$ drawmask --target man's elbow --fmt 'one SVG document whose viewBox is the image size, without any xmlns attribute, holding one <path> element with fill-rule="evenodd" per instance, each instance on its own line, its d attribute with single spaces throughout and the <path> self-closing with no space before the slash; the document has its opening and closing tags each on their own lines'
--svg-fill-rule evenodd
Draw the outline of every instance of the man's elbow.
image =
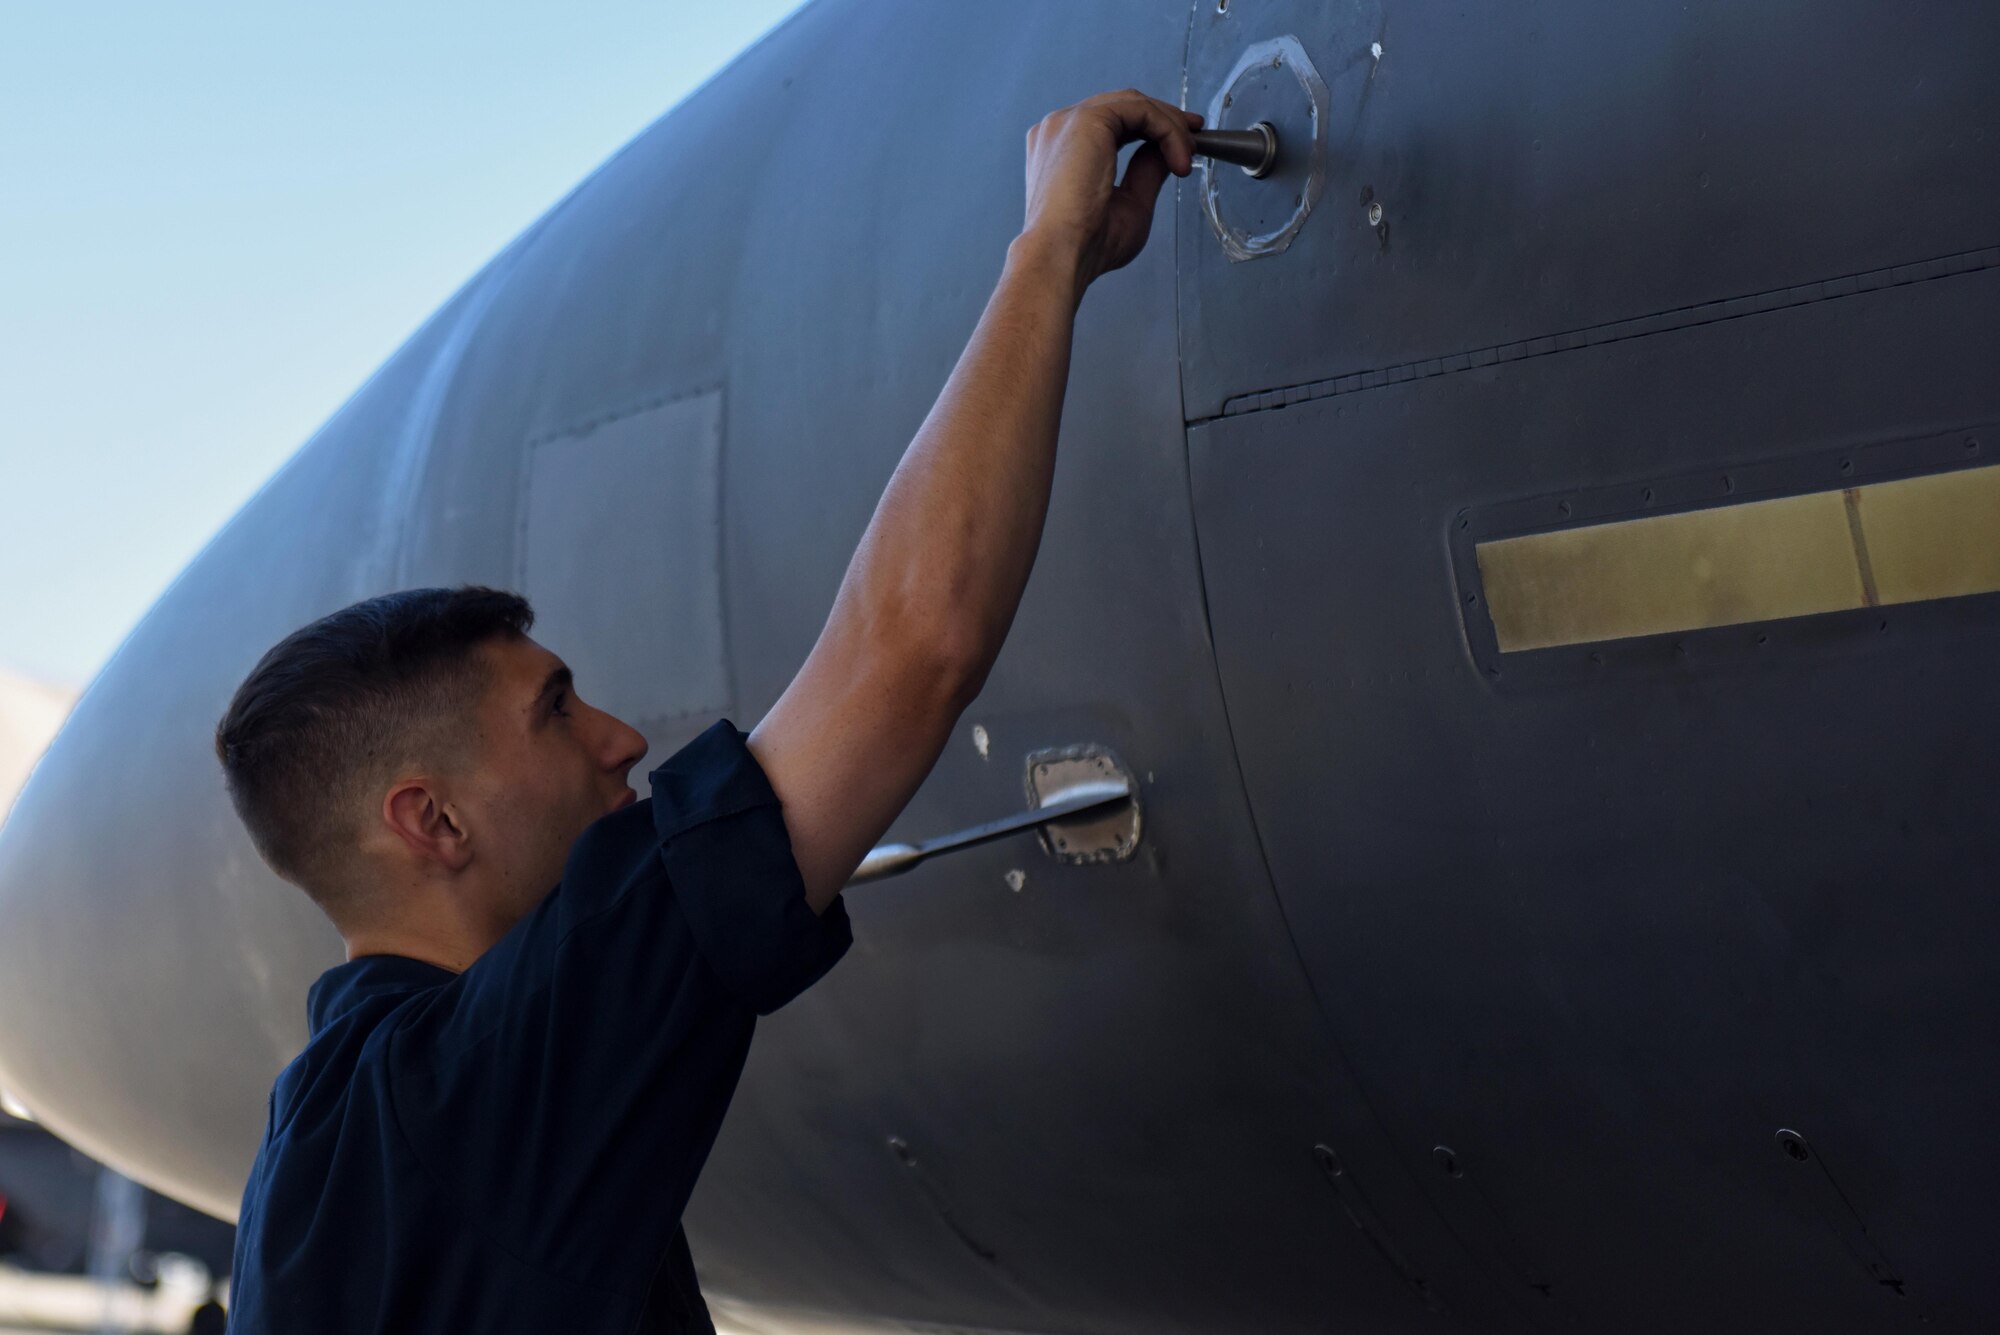
<svg viewBox="0 0 2000 1335">
<path fill-rule="evenodd" d="M 947 724 L 954 722 L 972 704 L 983 688 L 996 656 L 997 646 L 991 646 L 984 637 L 967 628 L 953 626 L 939 629 L 917 652 L 917 669 L 930 688 L 927 693 L 936 708 L 945 711 Z"/>
<path fill-rule="evenodd" d="M 962 616 L 948 615 L 918 618 L 887 618 L 878 624 L 872 658 L 899 697 L 910 707 L 929 716 L 940 716 L 947 727 L 967 709 L 982 690 L 997 653 L 997 645 Z"/>
</svg>

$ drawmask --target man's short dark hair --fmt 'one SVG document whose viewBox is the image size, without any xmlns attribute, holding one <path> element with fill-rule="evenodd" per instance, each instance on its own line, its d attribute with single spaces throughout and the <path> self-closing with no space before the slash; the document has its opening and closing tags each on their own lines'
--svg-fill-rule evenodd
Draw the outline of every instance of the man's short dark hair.
<svg viewBox="0 0 2000 1335">
<path fill-rule="evenodd" d="M 533 623 L 533 610 L 519 594 L 477 586 L 405 590 L 355 603 L 293 632 L 268 651 L 240 685 L 216 731 L 215 744 L 232 801 L 261 856 L 278 875 L 306 890 L 331 915 L 351 893 L 350 860 L 373 797 L 403 769 L 450 768 L 463 762 L 474 730 L 470 721 L 488 676 L 476 648 L 486 640 L 524 636 Z"/>
</svg>

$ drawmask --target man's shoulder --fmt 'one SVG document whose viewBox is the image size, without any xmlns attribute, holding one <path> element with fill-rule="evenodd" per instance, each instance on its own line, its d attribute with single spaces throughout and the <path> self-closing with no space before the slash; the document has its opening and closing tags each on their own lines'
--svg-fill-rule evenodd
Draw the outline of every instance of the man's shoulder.
<svg viewBox="0 0 2000 1335">
<path fill-rule="evenodd" d="M 268 1139 L 302 1137 L 341 1119 L 358 1083 L 365 1082 L 371 1071 L 385 1066 L 389 1041 L 398 1023 L 451 983 L 453 974 L 425 965 L 437 976 L 394 988 L 359 989 L 339 994 L 324 986 L 333 974 L 365 962 L 353 961 L 325 975 L 314 990 L 313 1031 L 305 1047 L 286 1065 L 273 1084 Z"/>
</svg>

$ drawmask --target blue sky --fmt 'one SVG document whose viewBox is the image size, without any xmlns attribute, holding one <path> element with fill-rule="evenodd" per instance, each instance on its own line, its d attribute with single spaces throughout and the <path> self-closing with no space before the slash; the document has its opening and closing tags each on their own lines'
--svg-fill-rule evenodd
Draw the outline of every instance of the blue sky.
<svg viewBox="0 0 2000 1335">
<path fill-rule="evenodd" d="M 797 0 L 487 3 L 196 3 L 9 6 L 0 37 L 0 669 L 81 686 L 199 547 L 416 326 L 489 257 L 611 153 L 792 10 Z"/>
</svg>

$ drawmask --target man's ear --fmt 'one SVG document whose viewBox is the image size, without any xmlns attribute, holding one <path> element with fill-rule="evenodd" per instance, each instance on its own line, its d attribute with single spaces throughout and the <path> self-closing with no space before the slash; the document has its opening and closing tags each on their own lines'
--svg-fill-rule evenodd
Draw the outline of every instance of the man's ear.
<svg viewBox="0 0 2000 1335">
<path fill-rule="evenodd" d="M 470 837 L 439 796 L 423 779 L 399 782 L 385 797 L 382 812 L 384 823 L 402 842 L 412 855 L 441 869 L 455 872 L 463 869 L 471 860 Z"/>
</svg>

